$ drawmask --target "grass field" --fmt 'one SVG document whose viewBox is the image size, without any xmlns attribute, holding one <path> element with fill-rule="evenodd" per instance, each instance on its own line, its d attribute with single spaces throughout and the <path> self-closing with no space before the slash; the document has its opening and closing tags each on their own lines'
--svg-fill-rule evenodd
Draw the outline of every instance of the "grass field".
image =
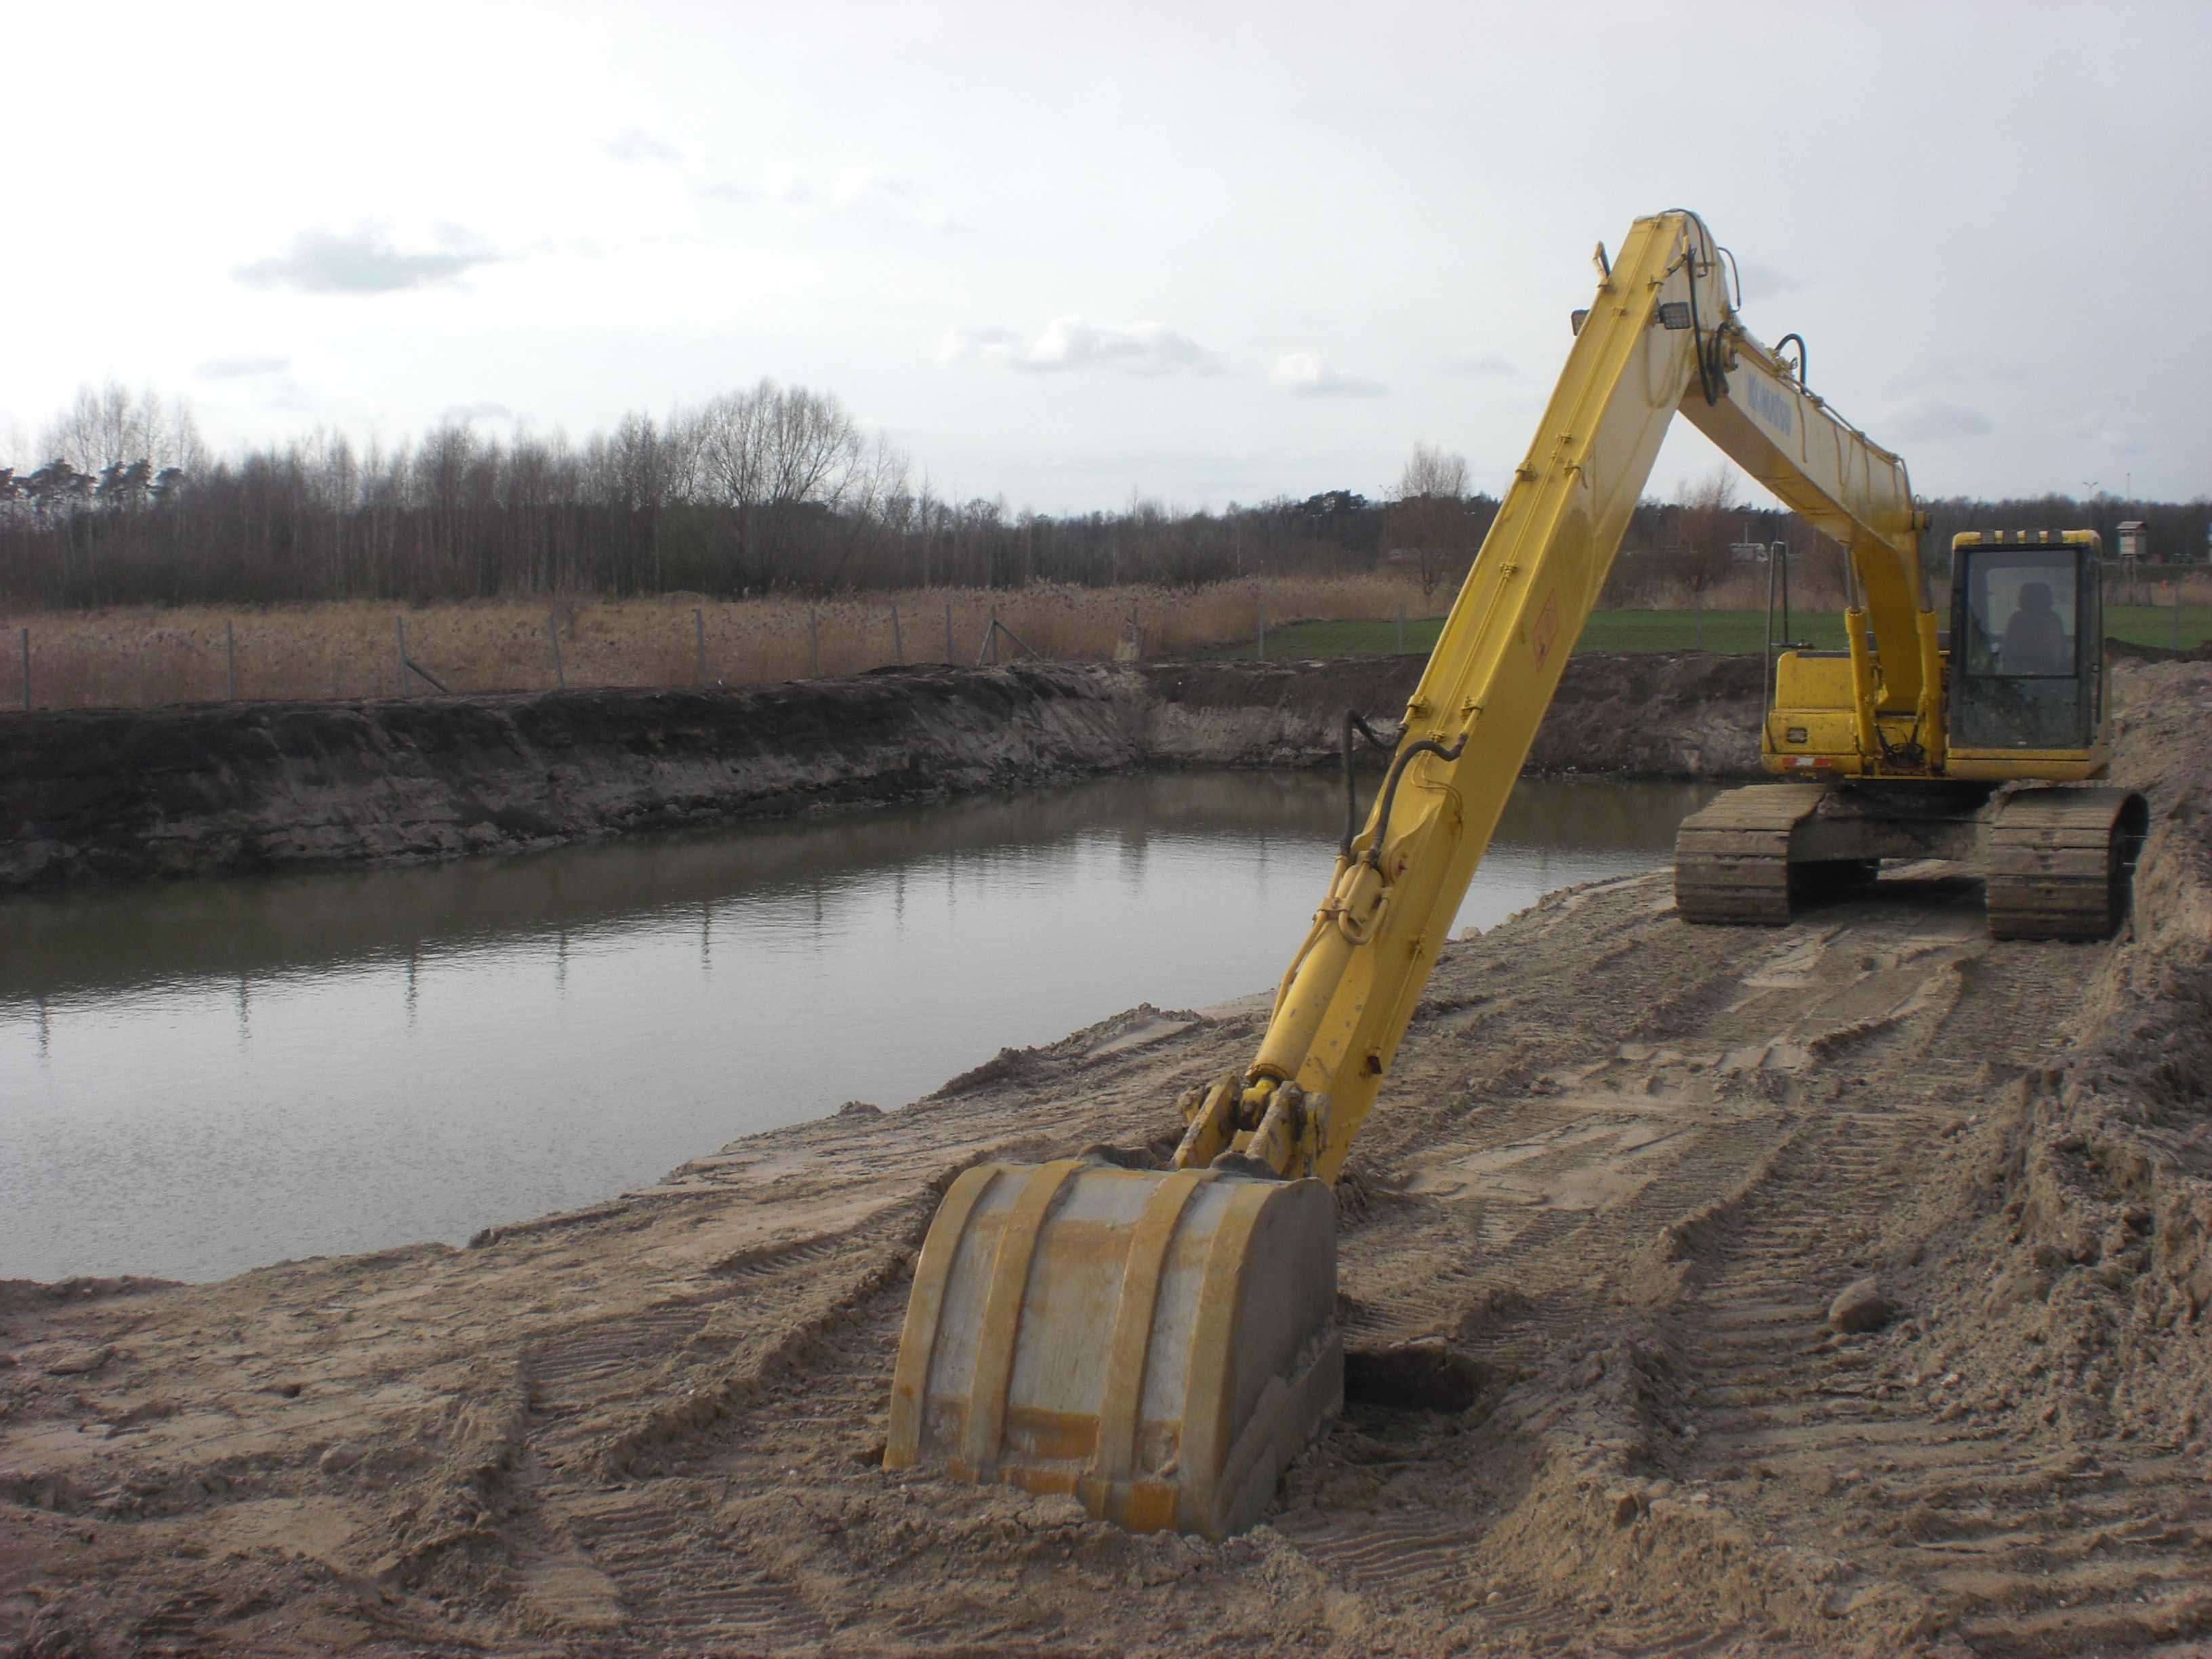
<svg viewBox="0 0 2212 1659">
<path fill-rule="evenodd" d="M 1731 654 L 1759 652 L 1765 639 L 1765 618 L 1761 610 L 1706 611 L 1701 620 L 1688 611 L 1609 611 L 1593 613 L 1577 644 L 1577 651 L 1625 652 L 1705 650 Z M 1273 659 L 1427 653 L 1433 648 L 1443 619 L 1408 619 L 1401 627 L 1394 621 L 1307 622 L 1269 630 L 1266 653 Z M 2212 639 L 2212 603 L 2179 606 L 2179 618 L 2172 607 L 2112 607 L 2106 611 L 2106 635 L 2136 643 L 2188 647 Z M 1795 641 L 1823 649 L 1841 649 L 1845 643 L 1840 612 L 1798 612 L 1792 615 L 1790 633 Z M 1202 654 L 1217 659 L 1249 658 L 1256 654 L 1256 639 L 1210 649 Z"/>
</svg>

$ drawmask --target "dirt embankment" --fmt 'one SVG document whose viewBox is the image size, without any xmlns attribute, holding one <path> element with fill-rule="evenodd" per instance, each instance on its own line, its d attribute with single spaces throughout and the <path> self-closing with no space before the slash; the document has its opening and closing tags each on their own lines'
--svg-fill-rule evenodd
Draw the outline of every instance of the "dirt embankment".
<svg viewBox="0 0 2212 1659">
<path fill-rule="evenodd" d="M 541 848 L 603 836 L 1041 784 L 1135 765 L 1139 755 L 1121 702 L 1098 674 L 1075 667 L 1027 666 L 975 672 L 923 669 L 723 691 L 589 691 L 343 703 L 206 705 L 152 711 L 56 713 L 0 720 L 0 888 L 369 861 L 396 862 Z"/>
<path fill-rule="evenodd" d="M 1180 1014 L 1139 1008 L 1045 1048 L 1008 1052 L 905 1111 L 867 1109 L 736 1142 L 643 1194 L 444 1247 L 279 1265 L 218 1285 L 0 1286 L 0 1650 L 30 1653 L 1187 1655 L 1191 1652 L 2002 1655 L 2202 1652 L 2212 1607 L 2212 668 L 2180 663 L 2122 670 L 2118 773 L 2154 802 L 2133 926 L 2108 945 L 1992 942 L 1972 872 L 1938 865 L 1895 872 L 1781 929 L 1688 929 L 1661 875 L 1572 890 L 1445 952 L 1339 1192 L 1348 1407 L 1291 1468 L 1262 1526 L 1224 1544 L 1122 1534 L 1058 1501 L 879 1468 L 891 1365 L 915 1254 L 939 1195 L 975 1159 L 1067 1156 L 1087 1144 L 1170 1145 L 1176 1091 L 1249 1055 L 1265 1004 Z M 1832 1315 L 1837 1293 L 1870 1277 L 1854 1317 Z"/>
<path fill-rule="evenodd" d="M 919 669 L 724 691 L 598 691 L 342 703 L 217 705 L 0 717 L 0 890 L 359 862 L 398 862 L 537 848 L 615 835 L 1016 788 L 1149 765 L 1304 765 L 1334 756 L 1346 708 L 1395 719 L 1419 671 L 1415 659 L 1272 665 L 1153 665 L 1131 671 L 1040 665 L 977 672 Z M 1755 766 L 1757 667 L 1731 658 L 1576 658 L 1531 759 L 1538 769 L 1698 776 L 1746 775 Z"/>
<path fill-rule="evenodd" d="M 1547 774 L 1595 773 L 1648 778 L 1727 779 L 1757 775 L 1761 670 L 1758 659 L 1699 653 L 1584 654 L 1571 657 L 1527 761 L 1528 771 Z M 1198 764 L 1302 765 L 1326 763 L 1339 753 L 1346 709 L 1395 720 L 1420 678 L 1424 659 L 1401 657 L 1281 663 L 1159 664 L 1143 670 L 1149 693 L 1143 712 L 1145 750 L 1156 761 Z"/>
</svg>

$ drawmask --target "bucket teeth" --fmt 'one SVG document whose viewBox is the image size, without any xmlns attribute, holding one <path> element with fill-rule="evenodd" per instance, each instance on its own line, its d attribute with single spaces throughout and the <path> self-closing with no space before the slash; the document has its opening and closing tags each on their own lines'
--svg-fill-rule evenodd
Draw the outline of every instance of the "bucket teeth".
<svg viewBox="0 0 2212 1659">
<path fill-rule="evenodd" d="M 1323 1182 L 1248 1179 L 1220 1170 L 1139 1171 L 1089 1158 L 1030 1166 L 987 1164 L 965 1172 L 948 1193 L 920 1254 L 894 1375 L 884 1466 L 936 1465 L 954 1477 L 1077 1496 L 1092 1513 L 1138 1531 L 1174 1528 L 1218 1537 L 1251 1524 L 1266 1505 L 1282 1468 L 1341 1401 L 1343 1351 L 1334 1322 L 1334 1202 Z"/>
</svg>

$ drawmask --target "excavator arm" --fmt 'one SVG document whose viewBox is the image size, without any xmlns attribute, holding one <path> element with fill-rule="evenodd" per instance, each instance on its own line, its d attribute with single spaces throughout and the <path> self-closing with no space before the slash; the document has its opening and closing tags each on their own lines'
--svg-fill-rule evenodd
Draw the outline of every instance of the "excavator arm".
<svg viewBox="0 0 2212 1659">
<path fill-rule="evenodd" d="M 1918 542 L 1928 516 L 1914 506 L 1904 461 L 1874 443 L 1804 386 L 1802 341 L 1797 374 L 1729 315 L 1708 341 L 1696 342 L 1705 371 L 1682 398 L 1681 411 L 1722 450 L 1784 503 L 1844 548 L 1850 599 L 1845 618 L 1852 685 L 1853 733 L 1863 774 L 1924 777 L 1939 768 L 1943 748 L 1942 679 L 1936 616 Z"/>
<path fill-rule="evenodd" d="M 1557 386 L 1407 708 L 1401 740 L 1365 828 L 1338 860 L 1328 895 L 1280 989 L 1268 1030 L 1245 1081 L 1208 1092 L 1177 1155 L 1180 1164 L 1204 1164 L 1225 1150 L 1256 1158 L 1278 1171 L 1334 1180 L 1376 1094 L 1611 564 L 1674 413 L 1699 392 L 1699 342 L 1713 349 L 1729 312 L 1717 255 L 1693 216 L 1672 213 L 1638 222 L 1609 267 L 1601 251 L 1599 291 L 1577 330 Z"/>
<path fill-rule="evenodd" d="M 1408 706 L 1399 747 L 1365 829 L 1340 856 L 1328 892 L 1279 993 L 1269 1029 L 1250 1070 L 1185 1103 L 1190 1126 L 1176 1161 L 1199 1168 L 1229 1152 L 1277 1172 L 1334 1180 L 1368 1111 L 1613 558 L 1671 419 L 1679 408 L 1746 470 L 1846 548 L 1863 605 L 1848 613 L 1864 754 L 1884 752 L 1875 722 L 1892 709 L 1901 754 L 1913 732 L 1940 733 L 1941 685 L 1935 624 L 1918 556 L 1919 527 L 1903 463 L 1840 419 L 1736 319 L 1711 234 L 1694 215 L 1672 213 L 1638 221 L 1613 263 L 1597 254 L 1601 279 L 1530 449 L 1515 475 Z"/>
<path fill-rule="evenodd" d="M 1679 408 L 1777 493 L 1847 544 L 1866 608 L 1852 612 L 1863 719 L 1923 717 L 1938 675 L 1905 469 L 1814 399 L 1735 320 L 1717 250 L 1696 216 L 1676 211 L 1637 221 L 1580 319 L 1565 368 L 1407 707 L 1392 759 L 1364 830 L 1346 842 L 1251 1065 L 1184 1097 L 1185 1135 L 1164 1173 L 1114 1156 L 969 1169 L 949 1189 L 920 1256 L 892 1384 L 886 1466 L 937 1462 L 958 1476 L 1077 1494 L 1094 1512 L 1139 1528 L 1171 1526 L 1218 1535 L 1256 1519 L 1281 1469 L 1340 1398 L 1342 1354 L 1334 1323 L 1334 1182 L 1376 1094 Z"/>
</svg>

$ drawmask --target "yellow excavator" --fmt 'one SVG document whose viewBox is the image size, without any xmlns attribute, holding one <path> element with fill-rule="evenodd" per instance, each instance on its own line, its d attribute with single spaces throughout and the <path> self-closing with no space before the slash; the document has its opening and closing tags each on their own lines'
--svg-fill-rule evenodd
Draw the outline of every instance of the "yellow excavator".
<svg viewBox="0 0 2212 1659">
<path fill-rule="evenodd" d="M 950 1186 L 919 1255 L 894 1372 L 884 1463 L 1078 1497 L 1091 1512 L 1139 1531 L 1171 1528 L 1219 1537 L 1256 1521 L 1285 1467 L 1342 1401 L 1343 1350 L 1336 1321 L 1334 1181 L 1376 1096 L 1678 409 L 1784 501 L 1845 548 L 1849 584 L 1845 650 L 1770 649 L 1762 757 L 1786 781 L 1737 790 L 1685 822 L 1677 843 L 1676 902 L 1684 921 L 1781 923 L 1812 887 L 1869 878 L 1883 859 L 1984 855 L 1992 930 L 2007 935 L 2104 936 L 2127 902 L 2126 868 L 2148 815 L 2139 795 L 2068 785 L 2103 775 L 2110 751 L 2097 539 L 2086 532 L 1964 535 L 1954 543 L 1948 637 L 1936 611 L 1905 467 L 1806 388 L 1802 339 L 1794 366 L 1744 331 L 1726 276 L 1729 261 L 1695 214 L 1674 210 L 1637 221 L 1574 324 L 1566 366 L 1413 694 L 1364 830 L 1345 835 L 1326 896 L 1281 982 L 1256 1056 L 1178 1103 L 1187 1127 L 1167 1169 L 1114 1148 L 1036 1166 L 982 1164 Z"/>
</svg>

